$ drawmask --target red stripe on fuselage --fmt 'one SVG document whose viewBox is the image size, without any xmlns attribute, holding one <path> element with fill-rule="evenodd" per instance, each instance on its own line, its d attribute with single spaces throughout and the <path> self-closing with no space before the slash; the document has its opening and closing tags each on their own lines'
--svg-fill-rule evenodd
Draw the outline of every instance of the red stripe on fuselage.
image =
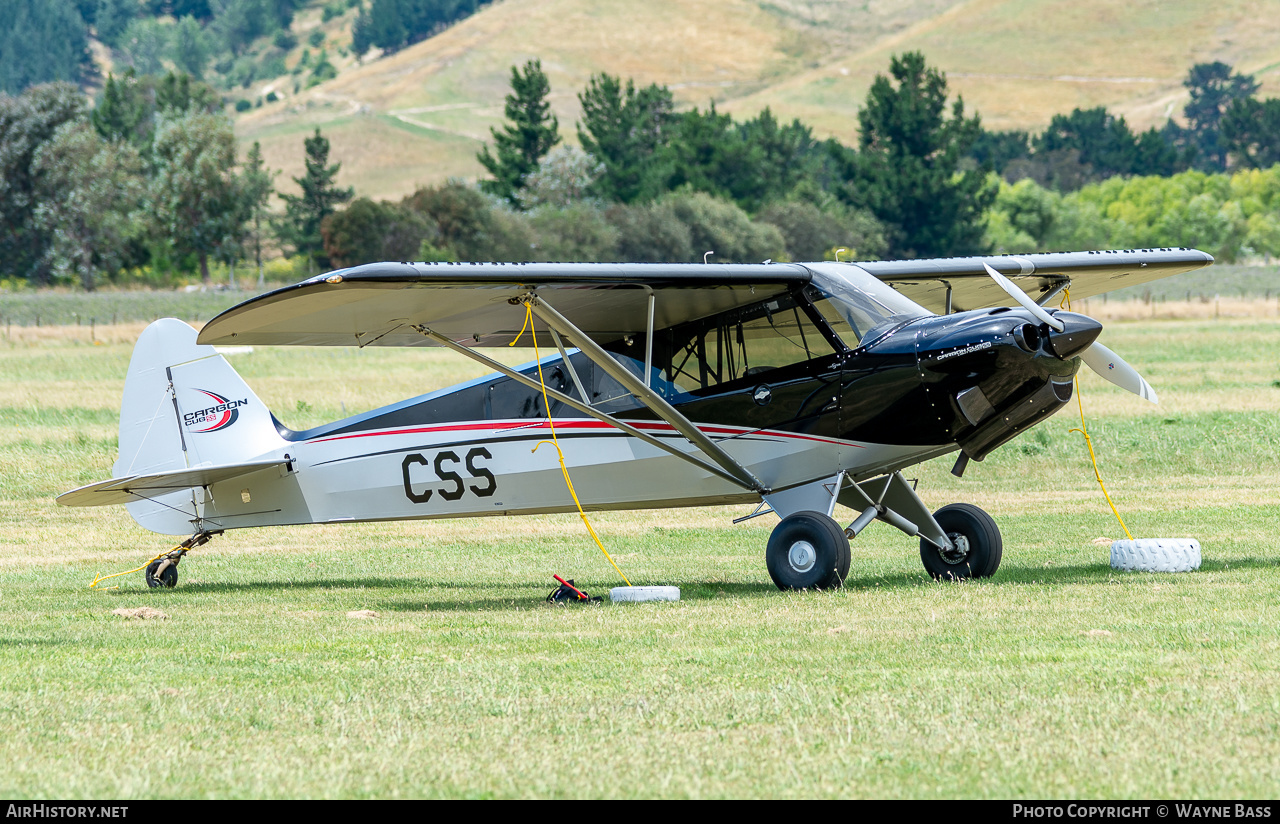
<svg viewBox="0 0 1280 824">
<path fill-rule="evenodd" d="M 484 430 L 499 432 L 542 427 L 549 429 L 544 421 L 521 424 L 513 421 L 511 426 L 503 426 L 500 421 L 397 428 L 319 438 L 305 443 L 321 443 L 356 438 L 429 433 L 441 433 Z M 759 434 L 772 437 L 866 448 L 860 445 L 836 439 L 771 430 L 718 426 L 699 426 L 700 431 L 710 434 L 732 435 Z M 581 430 L 610 430 L 622 432 L 615 427 L 602 421 L 575 419 L 568 419 L 555 422 L 556 431 Z M 675 433 L 675 428 L 668 423 L 627 421 L 630 425 L 641 430 L 670 432 Z"/>
</svg>

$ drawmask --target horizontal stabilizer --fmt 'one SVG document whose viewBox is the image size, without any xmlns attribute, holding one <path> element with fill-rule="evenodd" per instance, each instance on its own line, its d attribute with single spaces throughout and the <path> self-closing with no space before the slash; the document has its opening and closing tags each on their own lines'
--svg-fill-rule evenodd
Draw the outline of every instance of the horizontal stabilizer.
<svg viewBox="0 0 1280 824">
<path fill-rule="evenodd" d="M 127 503 L 188 488 L 202 487 L 274 467 L 286 467 L 289 462 L 280 458 L 246 463 L 197 467 L 116 478 L 91 484 L 65 493 L 57 497 L 57 504 L 65 506 L 96 506 Z"/>
</svg>

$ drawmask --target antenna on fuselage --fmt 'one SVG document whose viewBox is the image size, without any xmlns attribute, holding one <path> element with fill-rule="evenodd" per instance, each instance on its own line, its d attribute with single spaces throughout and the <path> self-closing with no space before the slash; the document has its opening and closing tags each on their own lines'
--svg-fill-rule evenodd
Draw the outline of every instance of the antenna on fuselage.
<svg viewBox="0 0 1280 824">
<path fill-rule="evenodd" d="M 708 258 L 716 253 L 710 250 L 704 253 L 704 264 L 709 264 Z"/>
</svg>

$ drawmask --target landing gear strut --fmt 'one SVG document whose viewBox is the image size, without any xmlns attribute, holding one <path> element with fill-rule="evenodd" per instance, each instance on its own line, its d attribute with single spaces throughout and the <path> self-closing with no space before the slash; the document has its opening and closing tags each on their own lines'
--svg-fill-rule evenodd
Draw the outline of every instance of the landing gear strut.
<svg viewBox="0 0 1280 824">
<path fill-rule="evenodd" d="M 934 579 L 951 580 L 989 577 L 995 573 L 1001 561 L 1002 541 L 999 529 L 990 515 L 972 504 L 954 503 L 931 513 L 912 485 L 898 472 L 855 482 L 842 472 L 833 477 L 763 496 L 771 510 L 784 516 L 771 535 L 765 553 L 770 576 L 780 589 L 823 589 L 840 587 L 847 577 L 850 564 L 850 541 L 875 520 L 887 523 L 907 535 L 920 538 L 920 556 L 925 569 Z M 861 514 L 845 529 L 830 517 L 836 502 Z M 734 523 L 761 514 L 759 509 Z"/>
</svg>

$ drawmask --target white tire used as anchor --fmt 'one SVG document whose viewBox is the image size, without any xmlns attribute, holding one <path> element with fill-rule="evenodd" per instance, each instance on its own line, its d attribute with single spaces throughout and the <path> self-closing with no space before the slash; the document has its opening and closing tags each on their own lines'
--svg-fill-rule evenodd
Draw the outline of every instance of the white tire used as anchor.
<svg viewBox="0 0 1280 824">
<path fill-rule="evenodd" d="M 1201 546 L 1195 539 L 1137 539 L 1114 541 L 1111 545 L 1110 564 L 1112 568 L 1123 571 L 1164 572 L 1185 572 L 1197 570 L 1201 564 Z"/>
<path fill-rule="evenodd" d="M 625 586 L 610 589 L 610 600 L 617 602 L 680 601 L 680 588 L 673 586 Z"/>
</svg>

